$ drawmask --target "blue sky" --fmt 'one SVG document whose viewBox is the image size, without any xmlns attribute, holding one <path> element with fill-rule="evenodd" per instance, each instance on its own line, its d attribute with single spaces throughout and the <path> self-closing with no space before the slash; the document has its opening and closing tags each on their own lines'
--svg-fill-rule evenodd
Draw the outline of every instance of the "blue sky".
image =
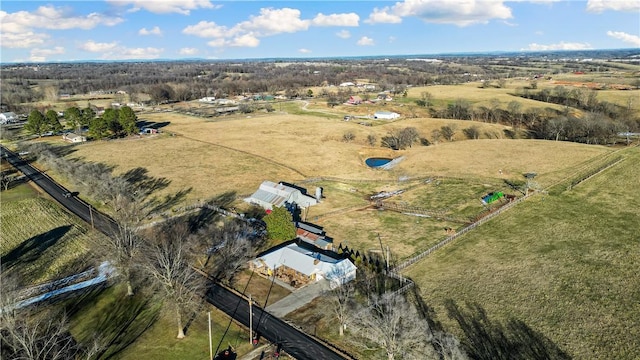
<svg viewBox="0 0 640 360">
<path fill-rule="evenodd" d="M 169 59 L 196 58 L 221 59 L 271 58 L 430 54 L 464 52 L 640 48 L 640 0 L 598 0 L 576 1 L 536 0 L 495 0 L 305 1 L 130 0 L 76 1 L 3 1 L 0 5 L 0 41 L 2 62 L 92 60 Z"/>
</svg>

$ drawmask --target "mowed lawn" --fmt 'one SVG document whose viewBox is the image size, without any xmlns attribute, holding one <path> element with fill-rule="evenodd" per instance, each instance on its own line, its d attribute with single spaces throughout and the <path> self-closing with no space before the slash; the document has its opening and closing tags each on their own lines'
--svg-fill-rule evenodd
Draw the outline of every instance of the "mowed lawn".
<svg viewBox="0 0 640 360">
<path fill-rule="evenodd" d="M 569 191 L 556 196 L 537 195 L 439 250 L 406 270 L 406 274 L 415 280 L 426 303 L 434 308 L 438 319 L 463 338 L 463 331 L 446 315 L 445 302 L 450 299 L 463 309 L 467 303 L 476 303 L 485 310 L 489 321 L 505 323 L 509 320 L 519 320 L 549 339 L 572 357 L 582 359 L 636 359 L 640 357 L 640 329 L 637 325 L 640 314 L 640 245 L 639 241 L 640 195 L 636 186 L 640 175 L 640 148 L 631 148 L 621 152 L 627 159 Z"/>
</svg>

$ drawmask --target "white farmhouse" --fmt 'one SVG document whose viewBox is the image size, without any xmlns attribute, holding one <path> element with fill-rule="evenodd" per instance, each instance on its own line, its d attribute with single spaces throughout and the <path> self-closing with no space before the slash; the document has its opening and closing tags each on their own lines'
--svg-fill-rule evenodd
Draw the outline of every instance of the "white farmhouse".
<svg viewBox="0 0 640 360">
<path fill-rule="evenodd" d="M 326 279 L 332 289 L 340 286 L 355 279 L 357 268 L 349 259 L 341 258 L 335 253 L 325 251 L 300 243 L 290 242 L 261 254 L 249 264 L 252 269 L 267 276 L 275 276 L 295 287 L 303 286 L 309 283 Z"/>
</svg>

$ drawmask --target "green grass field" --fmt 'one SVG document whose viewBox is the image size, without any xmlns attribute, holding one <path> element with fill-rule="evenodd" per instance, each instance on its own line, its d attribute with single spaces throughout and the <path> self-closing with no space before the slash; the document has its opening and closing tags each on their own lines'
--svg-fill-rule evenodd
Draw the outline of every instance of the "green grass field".
<svg viewBox="0 0 640 360">
<path fill-rule="evenodd" d="M 640 317 L 639 291 L 640 255 L 637 224 L 640 217 L 640 193 L 628 180 L 640 178 L 640 149 L 634 148 L 624 151 L 625 161 L 572 189 L 557 196 L 538 195 L 450 244 L 406 270 L 407 274 L 415 280 L 426 303 L 434 307 L 438 319 L 460 336 L 465 337 L 463 329 L 446 316 L 446 301 L 451 300 L 464 308 L 464 303 L 476 303 L 486 310 L 487 318 L 504 323 L 515 318 L 544 335 L 575 358 L 604 359 L 637 359 L 640 355 L 640 333 L 635 325 Z"/>
<path fill-rule="evenodd" d="M 49 200 L 38 196 L 28 185 L 24 184 L 13 189 L 2 192 L 2 210 L 0 214 L 0 231 L 2 239 L 0 243 L 0 251 L 3 269 L 10 271 L 17 271 L 24 284 L 33 284 L 40 283 L 70 275 L 78 271 L 94 265 L 94 259 L 89 250 L 90 242 L 103 235 L 90 231 L 82 221 L 67 213 L 56 204 Z"/>
</svg>

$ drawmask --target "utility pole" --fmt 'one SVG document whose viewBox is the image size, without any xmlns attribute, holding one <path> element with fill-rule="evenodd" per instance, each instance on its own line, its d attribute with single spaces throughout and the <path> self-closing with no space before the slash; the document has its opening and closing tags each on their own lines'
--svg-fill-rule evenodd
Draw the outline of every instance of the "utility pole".
<svg viewBox="0 0 640 360">
<path fill-rule="evenodd" d="M 212 313 L 208 312 L 208 319 L 209 337 L 209 344 L 210 356 L 210 360 L 213 360 L 213 355 L 212 342 L 212 338 L 211 319 L 211 314 Z"/>
<path fill-rule="evenodd" d="M 92 229 L 94 229 L 94 221 L 92 213 L 92 207 L 89 203 L 88 205 L 90 214 L 90 218 Z"/>
<path fill-rule="evenodd" d="M 249 336 L 250 334 L 249 338 L 250 344 L 253 344 L 252 319 L 252 298 L 250 293 L 249 296 L 249 313 L 250 317 Z"/>
</svg>

